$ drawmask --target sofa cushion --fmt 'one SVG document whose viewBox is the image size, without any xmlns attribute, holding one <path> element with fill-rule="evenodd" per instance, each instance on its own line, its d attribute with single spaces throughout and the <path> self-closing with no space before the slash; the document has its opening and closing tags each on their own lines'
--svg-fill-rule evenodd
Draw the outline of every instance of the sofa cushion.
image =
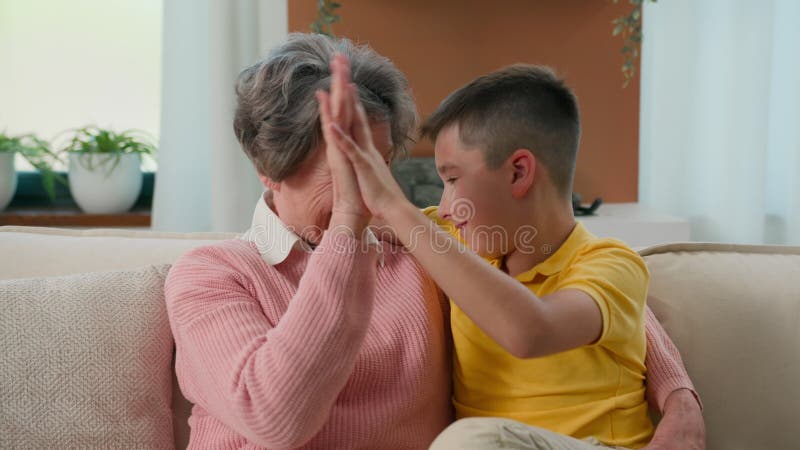
<svg viewBox="0 0 800 450">
<path fill-rule="evenodd" d="M 714 244 L 671 244 L 651 248 L 641 252 L 651 272 L 650 306 L 680 350 L 687 369 L 703 401 L 709 449 L 795 448 L 797 444 L 794 427 L 800 400 L 800 313 L 800 248 Z"/>
<path fill-rule="evenodd" d="M 171 363 L 173 343 L 164 303 L 163 284 L 169 265 L 160 265 L 122 271 L 99 272 L 48 278 L 31 278 L 0 281 L 0 346 L 3 350 L 0 366 L 0 448 L 173 448 Z"/>
</svg>

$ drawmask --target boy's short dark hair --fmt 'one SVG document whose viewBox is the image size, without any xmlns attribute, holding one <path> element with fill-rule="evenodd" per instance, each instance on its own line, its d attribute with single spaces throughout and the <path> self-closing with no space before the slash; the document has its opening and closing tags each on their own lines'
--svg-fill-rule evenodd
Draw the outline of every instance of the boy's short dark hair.
<svg viewBox="0 0 800 450">
<path fill-rule="evenodd" d="M 422 135 L 434 141 L 442 129 L 455 124 L 459 124 L 459 138 L 465 146 L 482 149 L 488 167 L 499 168 L 515 149 L 528 148 L 547 169 L 560 192 L 568 196 L 571 192 L 580 135 L 580 123 L 576 96 L 548 67 L 518 64 L 507 67 L 477 78 L 448 96 L 422 126 Z"/>
</svg>

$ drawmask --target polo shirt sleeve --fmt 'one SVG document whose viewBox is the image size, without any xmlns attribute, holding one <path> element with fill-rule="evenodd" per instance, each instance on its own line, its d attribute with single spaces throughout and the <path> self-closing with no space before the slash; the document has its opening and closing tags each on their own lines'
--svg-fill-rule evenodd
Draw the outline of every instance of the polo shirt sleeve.
<svg viewBox="0 0 800 450">
<path fill-rule="evenodd" d="M 619 241 L 606 239 L 591 244 L 577 254 L 571 263 L 563 269 L 558 289 L 576 289 L 585 292 L 596 302 L 601 312 L 603 324 L 600 339 L 593 345 L 600 345 L 613 350 L 626 346 L 631 340 L 642 333 L 644 325 L 644 314 L 649 278 L 649 272 L 642 258 L 635 252 Z"/>
</svg>

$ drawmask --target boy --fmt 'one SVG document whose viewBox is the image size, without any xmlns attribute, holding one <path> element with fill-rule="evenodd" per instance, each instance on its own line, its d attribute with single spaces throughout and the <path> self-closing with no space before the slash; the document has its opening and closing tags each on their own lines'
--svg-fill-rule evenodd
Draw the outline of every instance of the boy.
<svg viewBox="0 0 800 450">
<path fill-rule="evenodd" d="M 377 219 L 384 220 L 452 300 L 452 331 L 455 345 L 454 400 L 457 417 L 500 417 L 505 419 L 470 419 L 457 421 L 435 441 L 432 448 L 488 448 L 504 443 L 519 448 L 591 448 L 596 444 L 638 448 L 647 444 L 653 432 L 645 400 L 645 302 L 649 275 L 642 259 L 620 241 L 596 238 L 572 217 L 571 190 L 580 132 L 577 104 L 573 93 L 547 69 L 518 64 L 476 79 L 447 98 L 423 126 L 423 134 L 435 140 L 436 164 L 445 186 L 440 206 L 420 213 L 404 197 L 369 140 L 366 118 L 357 104 L 354 130 L 334 129 L 337 145 L 351 160 L 365 204 Z M 466 251 L 424 216 L 430 217 L 477 253 Z"/>
</svg>

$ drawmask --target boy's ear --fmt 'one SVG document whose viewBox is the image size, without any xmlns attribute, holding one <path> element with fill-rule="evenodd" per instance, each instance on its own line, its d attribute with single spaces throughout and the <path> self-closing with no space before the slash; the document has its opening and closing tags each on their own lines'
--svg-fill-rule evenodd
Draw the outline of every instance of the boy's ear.
<svg viewBox="0 0 800 450">
<path fill-rule="evenodd" d="M 537 164 L 537 160 L 534 154 L 529 149 L 517 149 L 511 154 L 509 158 L 512 174 L 511 186 L 512 188 L 512 196 L 517 199 L 524 197 L 533 185 L 534 178 L 536 173 Z"/>
<path fill-rule="evenodd" d="M 258 177 L 262 185 L 266 188 L 272 191 L 280 191 L 280 187 L 281 183 L 274 181 L 268 177 L 259 173 Z"/>
</svg>

